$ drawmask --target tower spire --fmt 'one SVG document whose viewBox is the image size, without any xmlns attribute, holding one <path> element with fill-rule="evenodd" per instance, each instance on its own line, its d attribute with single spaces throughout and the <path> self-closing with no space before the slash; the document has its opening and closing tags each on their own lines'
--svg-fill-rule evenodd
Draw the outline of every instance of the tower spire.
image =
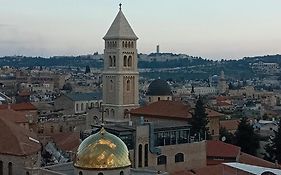
<svg viewBox="0 0 281 175">
<path fill-rule="evenodd" d="M 122 3 L 120 3 L 119 6 L 119 10 L 123 9 L 122 8 Z"/>
</svg>

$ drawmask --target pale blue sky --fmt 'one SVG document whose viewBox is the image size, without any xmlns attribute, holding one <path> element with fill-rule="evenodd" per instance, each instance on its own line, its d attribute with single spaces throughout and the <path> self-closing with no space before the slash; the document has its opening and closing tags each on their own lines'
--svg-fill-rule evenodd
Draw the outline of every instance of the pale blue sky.
<svg viewBox="0 0 281 175">
<path fill-rule="evenodd" d="M 274 54 L 281 53 L 281 0 L 172 0 L 105 0 L 0 0 L 0 55 L 24 55 L 41 56 L 64 55 L 75 55 L 92 53 L 96 51 L 103 52 L 104 43 L 102 39 L 118 11 L 118 3 L 123 2 L 122 10 L 139 38 L 138 47 L 139 52 L 146 53 L 154 52 L 157 44 L 159 44 L 161 52 L 166 52 L 185 53 L 190 55 L 199 56 L 216 59 L 227 58 L 238 58 L 246 56 Z"/>
</svg>

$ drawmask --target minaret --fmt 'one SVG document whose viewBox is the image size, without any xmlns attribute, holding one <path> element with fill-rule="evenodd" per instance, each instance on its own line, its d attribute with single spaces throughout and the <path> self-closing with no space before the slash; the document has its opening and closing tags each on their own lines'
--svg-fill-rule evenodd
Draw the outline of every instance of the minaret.
<svg viewBox="0 0 281 175">
<path fill-rule="evenodd" d="M 219 93 L 222 94 L 226 93 L 228 88 L 227 85 L 224 74 L 224 71 L 221 71 L 221 73 L 218 86 L 220 87 L 218 87 L 219 89 Z"/>
<path fill-rule="evenodd" d="M 121 122 L 129 119 L 128 113 L 130 110 L 139 106 L 139 93 L 138 89 L 139 73 L 137 67 L 138 60 L 137 57 L 137 50 L 136 48 L 138 39 L 124 15 L 121 8 L 121 4 L 120 3 L 119 11 L 117 15 L 103 39 L 105 40 L 104 59 L 103 82 L 103 107 L 105 111 L 105 121 Z"/>
</svg>

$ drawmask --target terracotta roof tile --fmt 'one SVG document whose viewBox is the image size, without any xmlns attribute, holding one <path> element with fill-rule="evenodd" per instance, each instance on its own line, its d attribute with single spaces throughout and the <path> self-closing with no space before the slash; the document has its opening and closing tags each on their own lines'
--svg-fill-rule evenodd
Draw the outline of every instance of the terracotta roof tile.
<svg viewBox="0 0 281 175">
<path fill-rule="evenodd" d="M 16 111 L 20 111 L 31 110 L 37 110 L 35 106 L 32 104 L 28 102 L 29 103 L 23 103 L 11 104 L 10 103 L 10 108 Z M 0 110 L 3 109 L 8 109 L 9 107 L 7 104 L 2 104 L 4 105 L 0 105 Z"/>
<path fill-rule="evenodd" d="M 27 123 L 28 121 L 27 117 L 25 116 L 29 113 L 28 112 L 16 111 L 8 109 L 2 109 L 4 110 L 0 110 L 0 115 L 1 117 L 5 117 L 7 119 L 16 123 Z"/>
<path fill-rule="evenodd" d="M 130 112 L 132 116 L 147 116 L 165 118 L 165 117 L 169 118 L 178 119 L 190 119 L 192 116 L 193 109 L 188 105 L 187 105 L 182 102 L 178 101 L 161 100 L 156 102 L 155 102 L 145 106 L 131 110 Z M 208 117 L 216 117 L 224 115 L 222 114 L 217 112 L 206 108 L 206 112 L 208 115 Z"/>
<path fill-rule="evenodd" d="M 225 143 L 221 141 L 212 140 L 208 140 L 207 143 L 207 157 L 214 157 L 231 158 L 235 158 L 239 155 L 240 151 L 240 147 L 230 144 Z"/>
<path fill-rule="evenodd" d="M 51 137 L 56 144 L 59 148 L 65 151 L 73 151 L 73 152 L 77 150 L 77 149 L 80 144 L 80 134 L 79 132 L 76 132 L 72 133 L 58 133 L 51 135 Z"/>
<path fill-rule="evenodd" d="M 147 116 L 162 117 L 166 117 L 182 119 L 187 119 L 192 117 L 191 113 L 189 112 L 190 108 L 189 106 L 183 103 L 178 101 L 161 100 L 156 102 L 155 102 L 143 107 L 137 108 L 130 111 L 130 113 L 134 116 L 138 116 L 142 115 Z"/>
<path fill-rule="evenodd" d="M 29 155 L 33 154 L 37 152 L 41 149 L 41 145 L 33 140 L 30 138 L 37 139 L 37 136 L 33 133 L 32 133 L 25 129 L 17 125 L 13 122 L 5 118 L 0 116 L 0 145 L 0 154 L 6 154 L 18 156 L 22 156 Z"/>
<path fill-rule="evenodd" d="M 265 167 L 270 168 L 279 168 L 280 170 L 281 166 L 280 165 L 276 165 L 276 164 L 262 159 L 248 154 L 243 152 L 240 155 L 239 159 L 239 163 L 249 164 L 252 165 Z"/>
</svg>

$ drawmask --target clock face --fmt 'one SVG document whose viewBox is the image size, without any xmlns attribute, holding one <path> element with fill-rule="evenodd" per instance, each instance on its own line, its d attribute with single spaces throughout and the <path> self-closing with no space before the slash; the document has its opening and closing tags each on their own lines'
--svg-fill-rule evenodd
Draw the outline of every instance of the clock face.
<svg viewBox="0 0 281 175">
<path fill-rule="evenodd" d="M 226 141 L 226 137 L 224 135 L 221 139 L 223 142 Z"/>
</svg>

